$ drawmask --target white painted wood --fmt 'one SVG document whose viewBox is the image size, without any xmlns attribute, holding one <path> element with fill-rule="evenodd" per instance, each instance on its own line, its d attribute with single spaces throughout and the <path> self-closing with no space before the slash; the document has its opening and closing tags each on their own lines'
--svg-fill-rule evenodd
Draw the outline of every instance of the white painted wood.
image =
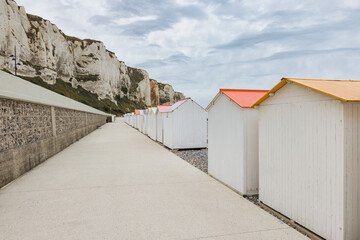
<svg viewBox="0 0 360 240">
<path fill-rule="evenodd" d="M 165 113 L 165 117 L 163 119 L 163 141 L 164 145 L 172 149 L 180 149 L 203 148 L 207 148 L 207 112 L 199 105 L 191 99 L 189 99 L 178 107 L 173 112 L 169 112 Z"/>
<path fill-rule="evenodd" d="M 258 114 L 258 110 L 254 109 L 241 108 L 222 93 L 216 100 L 209 110 L 208 131 L 208 170 L 210 174 L 243 194 L 249 195 L 258 193 Z"/>
<path fill-rule="evenodd" d="M 145 112 L 142 119 L 143 121 L 141 132 L 146 135 L 147 135 L 148 119 L 148 114 L 146 113 Z"/>
<path fill-rule="evenodd" d="M 157 115 L 153 110 L 149 112 L 148 119 L 148 134 L 151 139 L 156 140 L 157 138 Z"/>
<path fill-rule="evenodd" d="M 166 117 L 166 113 L 162 113 L 158 111 L 156 115 L 157 127 L 156 140 L 159 142 L 163 143 L 163 134 L 164 136 L 163 128 L 164 130 L 163 126 L 164 118 Z"/>
<path fill-rule="evenodd" d="M 130 124 L 133 128 L 135 124 L 135 116 L 133 113 L 130 118 Z"/>
<path fill-rule="evenodd" d="M 129 116 L 129 125 L 133 127 L 133 115 L 132 112 Z"/>
<path fill-rule="evenodd" d="M 140 114 L 139 117 L 139 131 L 143 133 L 144 129 L 144 115 Z"/>
<path fill-rule="evenodd" d="M 163 119 L 163 144 L 169 148 L 172 149 L 174 149 L 173 132 L 174 127 L 173 118 L 173 114 L 166 111 L 165 116 Z"/>
<path fill-rule="evenodd" d="M 145 126 L 144 134 L 147 135 L 149 134 L 149 130 L 150 126 L 149 127 L 150 123 L 150 120 L 149 120 L 151 112 L 149 111 L 148 111 L 145 117 L 146 117 L 145 122 L 146 125 Z"/>
<path fill-rule="evenodd" d="M 244 168 L 245 190 L 244 194 L 249 195 L 258 194 L 259 188 L 259 175 L 258 144 L 258 122 L 259 114 L 257 109 L 249 108 L 243 109 L 244 113 L 244 164 L 245 164 Z"/>
<path fill-rule="evenodd" d="M 347 156 L 355 151 L 345 146 L 344 138 L 347 138 L 348 144 L 353 145 L 353 137 L 348 134 L 354 130 L 349 128 L 347 135 L 344 136 L 345 129 L 344 124 L 344 103 L 329 96 L 293 83 L 286 85 L 265 101 L 259 105 L 259 182 L 260 188 L 259 197 L 262 202 L 285 215 L 314 232 L 327 239 L 341 240 L 348 239 L 360 239 L 358 217 L 353 217 L 357 222 L 350 223 L 345 213 L 345 205 L 352 204 L 351 208 L 346 212 L 359 211 L 354 206 L 359 194 L 358 177 L 345 177 L 345 166 L 358 167 L 358 155 L 351 162 Z M 350 189 L 352 193 L 351 201 L 347 193 Z M 347 182 L 351 182 L 351 186 L 346 186 Z M 356 224 L 358 229 L 353 229 Z"/>
<path fill-rule="evenodd" d="M 345 239 L 353 240 L 360 239 L 360 103 L 344 103 L 345 137 L 345 194 Z"/>
<path fill-rule="evenodd" d="M 141 121 L 140 122 L 141 118 L 141 115 L 136 115 L 135 124 L 135 128 L 139 130 Z"/>
</svg>

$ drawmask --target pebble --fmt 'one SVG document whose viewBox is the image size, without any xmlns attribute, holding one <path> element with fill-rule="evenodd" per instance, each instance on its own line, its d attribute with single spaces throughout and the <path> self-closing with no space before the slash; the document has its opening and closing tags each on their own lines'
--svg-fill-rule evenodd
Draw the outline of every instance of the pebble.
<svg viewBox="0 0 360 240">
<path fill-rule="evenodd" d="M 206 173 L 208 172 L 208 149 L 195 149 L 191 150 L 171 150 L 172 152 L 181 158 L 197 168 Z"/>
</svg>

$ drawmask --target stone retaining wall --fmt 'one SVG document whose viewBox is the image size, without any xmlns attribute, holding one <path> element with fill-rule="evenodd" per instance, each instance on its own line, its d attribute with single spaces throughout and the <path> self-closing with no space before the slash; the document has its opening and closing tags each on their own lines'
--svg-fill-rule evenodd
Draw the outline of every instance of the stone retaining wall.
<svg viewBox="0 0 360 240">
<path fill-rule="evenodd" d="M 106 123 L 106 116 L 90 113 L 38 104 L 24 102 L 0 98 L 0 188 L 36 166 L 81 138 L 85 136 L 102 125 Z"/>
</svg>

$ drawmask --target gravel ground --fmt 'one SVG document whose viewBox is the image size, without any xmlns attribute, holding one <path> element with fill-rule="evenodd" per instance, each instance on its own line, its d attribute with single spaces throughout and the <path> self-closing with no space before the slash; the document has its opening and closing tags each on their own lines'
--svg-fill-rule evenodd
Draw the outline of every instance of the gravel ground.
<svg viewBox="0 0 360 240">
<path fill-rule="evenodd" d="M 258 206 L 259 206 L 258 195 L 255 195 L 251 196 L 246 196 L 245 198 L 249 200 L 251 202 Z"/>
<path fill-rule="evenodd" d="M 208 172 L 208 149 L 197 149 L 195 150 L 171 150 L 172 152 L 184 160 L 188 162 L 202 171 L 206 173 Z"/>
</svg>

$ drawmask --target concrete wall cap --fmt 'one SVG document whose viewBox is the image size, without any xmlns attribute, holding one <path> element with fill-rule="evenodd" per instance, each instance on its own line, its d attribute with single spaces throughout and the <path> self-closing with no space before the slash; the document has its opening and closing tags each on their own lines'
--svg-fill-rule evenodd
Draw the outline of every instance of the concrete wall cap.
<svg viewBox="0 0 360 240">
<path fill-rule="evenodd" d="M 108 116 L 113 116 L 113 115 L 101 111 L 79 102 L 69 98 L 61 95 L 42 87 L 5 72 L 0 71 L 0 98 L 12 99 L 21 101 L 34 103 L 68 109 L 91 113 L 96 114 Z"/>
</svg>

